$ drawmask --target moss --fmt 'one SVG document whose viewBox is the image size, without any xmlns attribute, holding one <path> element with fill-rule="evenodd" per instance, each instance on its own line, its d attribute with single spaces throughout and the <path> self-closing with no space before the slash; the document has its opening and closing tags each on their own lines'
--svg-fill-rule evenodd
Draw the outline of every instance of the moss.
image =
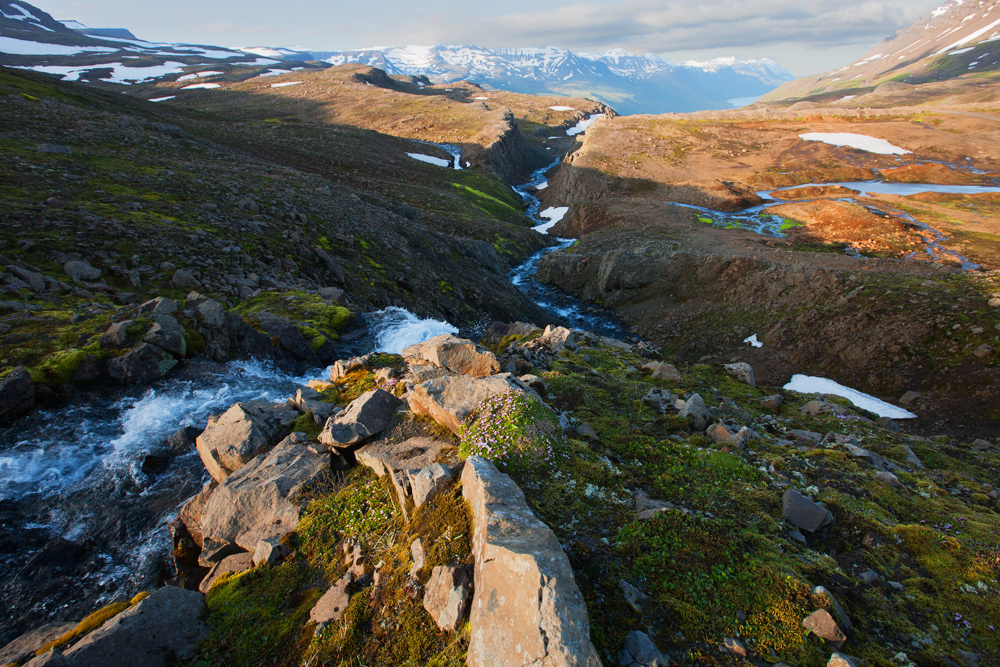
<svg viewBox="0 0 1000 667">
<path fill-rule="evenodd" d="M 189 354 L 204 354 L 206 347 L 206 343 L 204 337 L 197 331 L 191 328 L 185 327 L 183 334 L 187 349 Z"/>
<path fill-rule="evenodd" d="M 283 292 L 269 291 L 243 301 L 233 310 L 242 316 L 250 318 L 265 312 L 302 322 L 319 330 L 333 333 L 343 331 L 350 322 L 351 312 L 342 306 L 328 305 L 317 295 L 297 290 Z"/>
<path fill-rule="evenodd" d="M 375 375 L 369 370 L 362 368 L 353 371 L 333 382 L 336 392 L 336 403 L 346 405 L 361 395 L 376 388 L 377 384 Z M 327 390 L 326 395 L 332 397 L 332 391 Z"/>
<path fill-rule="evenodd" d="M 323 425 L 317 424 L 314 419 L 313 412 L 309 411 L 295 419 L 291 425 L 291 431 L 305 433 L 309 439 L 315 441 L 323 429 Z"/>
<path fill-rule="evenodd" d="M 70 645 L 77 639 L 101 626 L 142 599 L 136 596 L 131 603 L 127 602 L 118 602 L 112 603 L 88 615 L 77 624 L 75 628 L 65 633 L 55 640 L 41 647 L 34 654 L 39 657 L 55 648 L 61 649 Z"/>
<path fill-rule="evenodd" d="M 50 355 L 44 358 L 40 364 L 30 369 L 33 381 L 55 387 L 71 383 L 73 375 L 86 357 L 86 352 L 78 349 L 68 349 Z"/>
</svg>

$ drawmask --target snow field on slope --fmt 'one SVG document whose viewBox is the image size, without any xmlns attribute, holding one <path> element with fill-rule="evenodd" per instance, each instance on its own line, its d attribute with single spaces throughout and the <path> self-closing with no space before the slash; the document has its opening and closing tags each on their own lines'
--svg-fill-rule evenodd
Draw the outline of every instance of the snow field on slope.
<svg viewBox="0 0 1000 667">
<path fill-rule="evenodd" d="M 829 394 L 842 397 L 858 407 L 883 417 L 888 417 L 892 419 L 915 419 L 917 415 L 864 393 L 844 386 L 830 379 L 797 374 L 793 376 L 790 382 L 785 385 L 784 389 L 806 394 Z"/>
<path fill-rule="evenodd" d="M 911 151 L 898 147 L 885 140 L 865 135 L 850 133 L 805 133 L 798 136 L 805 141 L 816 141 L 839 147 L 848 147 L 872 153 L 887 155 L 900 155 L 912 153 Z"/>
</svg>

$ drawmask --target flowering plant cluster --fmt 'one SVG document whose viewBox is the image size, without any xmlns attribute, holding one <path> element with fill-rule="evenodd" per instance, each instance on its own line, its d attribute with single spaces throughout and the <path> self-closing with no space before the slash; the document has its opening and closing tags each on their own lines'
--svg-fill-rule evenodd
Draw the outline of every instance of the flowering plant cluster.
<svg viewBox="0 0 1000 667">
<path fill-rule="evenodd" d="M 558 424 L 558 417 L 548 408 L 519 390 L 511 390 L 506 393 L 487 398 L 478 405 L 470 420 L 466 423 L 461 436 L 461 451 L 464 456 L 477 455 L 489 460 L 504 471 L 536 469 L 540 463 L 553 464 L 558 456 L 565 456 L 565 439 Z"/>
</svg>

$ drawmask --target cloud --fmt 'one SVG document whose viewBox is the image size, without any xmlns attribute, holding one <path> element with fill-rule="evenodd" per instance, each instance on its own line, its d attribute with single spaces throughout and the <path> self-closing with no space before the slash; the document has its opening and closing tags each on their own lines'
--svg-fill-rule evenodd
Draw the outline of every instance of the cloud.
<svg viewBox="0 0 1000 667">
<path fill-rule="evenodd" d="M 601 50 L 620 47 L 633 52 L 668 52 L 798 43 L 816 46 L 872 43 L 911 23 L 937 4 L 932 0 L 842 0 L 838 2 L 790 0 L 625 0 L 617 3 L 567 4 L 553 8 L 491 16 L 476 15 L 475 10 L 458 10 L 426 17 L 407 26 L 405 32 L 396 32 L 397 41 L 412 43 L 465 42 L 491 47 L 521 47 L 555 45 L 574 50 Z M 385 42 L 386 34 L 383 30 L 379 38 Z"/>
</svg>

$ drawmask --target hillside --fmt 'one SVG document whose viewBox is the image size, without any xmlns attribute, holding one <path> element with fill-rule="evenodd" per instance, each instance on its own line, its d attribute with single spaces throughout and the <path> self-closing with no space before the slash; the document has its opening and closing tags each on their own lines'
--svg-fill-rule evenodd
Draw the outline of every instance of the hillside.
<svg viewBox="0 0 1000 667">
<path fill-rule="evenodd" d="M 831 72 L 786 83 L 762 98 L 761 103 L 807 101 L 831 103 L 840 100 L 851 106 L 898 106 L 920 100 L 965 96 L 967 102 L 995 101 L 993 84 L 1000 62 L 1000 5 L 994 0 L 973 3 L 960 0 L 950 0 L 908 27 L 889 37 L 859 60 Z M 887 94 L 881 100 L 868 93 Z"/>
</svg>

